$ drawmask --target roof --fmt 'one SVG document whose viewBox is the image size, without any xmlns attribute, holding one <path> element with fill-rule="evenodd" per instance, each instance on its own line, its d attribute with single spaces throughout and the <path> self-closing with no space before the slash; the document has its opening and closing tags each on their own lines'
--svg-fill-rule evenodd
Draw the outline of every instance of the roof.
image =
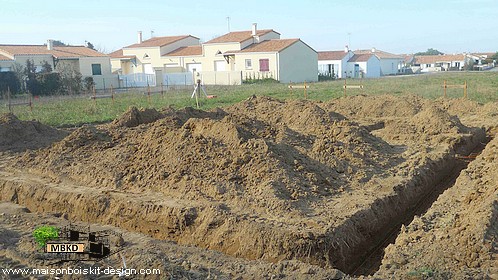
<svg viewBox="0 0 498 280">
<path fill-rule="evenodd" d="M 267 40 L 260 43 L 251 44 L 251 45 L 241 50 L 237 51 L 229 51 L 224 54 L 237 53 L 246 53 L 269 52 L 279 52 L 283 50 L 297 42 L 301 40 L 299 39 L 275 39 L 271 40 Z"/>
<path fill-rule="evenodd" d="M 240 43 L 252 38 L 252 31 L 238 31 L 234 32 L 231 32 L 221 36 L 213 39 L 205 43 L 206 44 L 221 43 Z M 269 33 L 272 32 L 278 33 L 271 29 L 266 29 L 264 30 L 257 30 L 256 34 L 257 36 L 261 36 Z"/>
<path fill-rule="evenodd" d="M 151 38 L 140 43 L 133 44 L 126 47 L 124 48 L 134 48 L 155 47 L 161 47 L 178 41 L 189 37 L 199 39 L 199 38 L 189 35 L 182 35 L 178 36 L 174 36 L 156 37 Z"/>
<path fill-rule="evenodd" d="M 318 60 L 342 60 L 348 53 L 349 52 L 341 51 L 320 51 L 322 52 L 318 52 Z"/>
<path fill-rule="evenodd" d="M 63 58 L 86 57 L 104 57 L 108 55 L 106 55 L 84 46 L 59 46 L 55 47 L 54 46 L 52 50 L 48 50 L 46 45 L 0 45 L 0 49 L 7 54 L 14 56 L 19 55 L 51 55 L 57 58 Z"/>
<path fill-rule="evenodd" d="M 8 57 L 1 54 L 0 55 L 0 61 L 12 60 L 12 59 Z"/>
<path fill-rule="evenodd" d="M 470 54 L 476 56 L 481 57 L 490 58 L 496 54 L 496 52 L 494 53 L 472 53 Z"/>
<path fill-rule="evenodd" d="M 431 64 L 441 62 L 463 61 L 465 60 L 465 55 L 461 54 L 456 54 L 458 55 L 433 55 L 415 56 L 414 64 Z"/>
<path fill-rule="evenodd" d="M 113 52 L 109 54 L 108 55 L 112 58 L 124 58 L 131 59 L 136 57 L 132 55 L 126 55 L 128 56 L 123 55 L 123 49 L 119 49 L 119 50 Z"/>
<path fill-rule="evenodd" d="M 187 46 L 185 47 L 181 47 L 171 52 L 164 55 L 162 56 L 187 56 L 202 55 L 202 46 Z"/>
<path fill-rule="evenodd" d="M 355 54 L 347 61 L 350 62 L 366 62 L 375 54 Z"/>
<path fill-rule="evenodd" d="M 352 51 L 356 54 L 372 54 L 376 55 L 379 59 L 404 59 L 404 57 L 399 55 L 394 54 L 379 50 L 375 50 L 375 52 L 372 52 L 372 50 L 354 50 L 356 51 Z"/>
</svg>

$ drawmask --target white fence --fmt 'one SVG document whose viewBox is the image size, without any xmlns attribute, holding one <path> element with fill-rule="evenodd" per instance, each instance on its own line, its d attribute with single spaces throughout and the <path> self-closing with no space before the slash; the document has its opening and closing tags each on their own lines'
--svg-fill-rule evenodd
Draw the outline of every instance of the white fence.
<svg viewBox="0 0 498 280">
<path fill-rule="evenodd" d="M 156 75 L 154 74 L 137 73 L 133 74 L 123 75 L 119 75 L 120 87 L 124 88 L 135 87 L 145 87 L 149 86 L 154 87 L 156 86 Z"/>
<path fill-rule="evenodd" d="M 167 73 L 163 74 L 162 85 L 168 88 L 172 86 L 190 86 L 194 84 L 193 77 L 193 73 L 189 72 L 182 72 L 180 73 Z"/>
<path fill-rule="evenodd" d="M 205 84 L 210 85 L 242 85 L 242 71 L 204 71 L 198 73 L 197 77 Z"/>
</svg>

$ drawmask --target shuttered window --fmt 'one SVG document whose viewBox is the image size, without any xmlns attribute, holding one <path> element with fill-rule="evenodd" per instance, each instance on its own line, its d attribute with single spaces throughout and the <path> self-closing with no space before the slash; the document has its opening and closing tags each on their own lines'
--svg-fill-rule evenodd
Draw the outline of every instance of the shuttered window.
<svg viewBox="0 0 498 280">
<path fill-rule="evenodd" d="M 269 71 L 269 59 L 260 59 L 259 62 L 260 69 L 258 70 L 262 72 Z"/>
</svg>

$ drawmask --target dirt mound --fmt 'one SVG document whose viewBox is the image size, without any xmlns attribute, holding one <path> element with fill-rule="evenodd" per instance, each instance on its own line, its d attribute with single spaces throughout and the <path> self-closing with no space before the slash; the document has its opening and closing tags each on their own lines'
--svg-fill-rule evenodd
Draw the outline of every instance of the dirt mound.
<svg viewBox="0 0 498 280">
<path fill-rule="evenodd" d="M 426 214 L 419 218 L 415 218 L 411 224 L 403 228 L 395 243 L 386 248 L 386 255 L 383 260 L 381 269 L 375 276 L 382 278 L 388 278 L 396 274 L 396 279 L 405 279 L 410 276 L 416 279 L 427 279 L 423 276 L 435 279 L 498 279 L 498 210 L 497 206 L 498 192 L 498 138 L 489 143 L 483 152 L 459 177 L 455 185 L 438 198 Z"/>
<path fill-rule="evenodd" d="M 22 151 L 28 149 L 35 149 L 45 147 L 67 135 L 65 131 L 58 130 L 42 124 L 36 121 L 21 121 L 14 115 L 9 113 L 7 114 L 0 115 L 0 151 Z"/>
<path fill-rule="evenodd" d="M 426 101 L 419 97 L 414 95 L 411 95 L 400 97 L 389 95 L 370 96 L 362 95 L 356 95 L 345 98 L 334 99 L 325 103 L 323 106 L 329 110 L 337 112 L 349 117 L 365 117 L 369 118 L 390 117 L 400 117 L 413 116 L 419 112 Z"/>
<path fill-rule="evenodd" d="M 459 115 L 459 116 L 479 113 L 481 110 L 483 105 L 475 101 L 463 98 L 444 98 L 442 97 L 434 100 L 434 105 L 446 111 L 452 115 Z"/>
<path fill-rule="evenodd" d="M 163 115 L 154 109 L 138 109 L 133 106 L 128 109 L 122 116 L 114 120 L 112 124 L 119 127 L 135 127 L 141 124 L 145 124 L 153 122 L 163 117 Z"/>
</svg>

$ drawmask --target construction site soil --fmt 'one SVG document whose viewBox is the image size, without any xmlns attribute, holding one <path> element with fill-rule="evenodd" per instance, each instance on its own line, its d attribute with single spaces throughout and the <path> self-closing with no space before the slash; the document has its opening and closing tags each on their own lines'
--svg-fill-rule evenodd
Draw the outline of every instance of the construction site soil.
<svg viewBox="0 0 498 280">
<path fill-rule="evenodd" d="M 102 125 L 87 125 L 68 131 L 53 129 L 34 122 L 19 121 L 12 114 L 0 117 L 0 146 L 3 150 L 0 163 L 0 199 L 10 203 L 2 207 L 16 209 L 11 203 L 21 205 L 23 210 L 10 215 L 0 225 L 17 243 L 10 245 L 2 241 L 4 259 L 30 267 L 36 265 L 36 258 L 27 256 L 27 251 L 33 252 L 29 232 L 31 223 L 91 223 L 115 227 L 124 233 L 127 258 L 135 259 L 135 266 L 145 265 L 145 259 L 177 278 L 260 279 L 340 279 L 346 277 L 375 277 L 381 279 L 460 279 L 498 279 L 496 269 L 498 196 L 496 170 L 496 140 L 484 147 L 498 127 L 498 103 L 482 105 L 465 99 L 446 99 L 428 100 L 415 96 L 364 96 L 360 95 L 323 102 L 303 100 L 280 101 L 266 97 L 254 97 L 226 108 L 205 111 L 188 108 L 177 110 L 167 108 L 161 111 L 133 108 L 111 123 Z M 422 201 L 429 210 L 424 215 L 413 217 Z M 390 235 L 396 242 L 384 251 L 381 246 Z M 474 160 L 475 151 L 483 151 L 468 168 L 461 162 Z M 451 177 L 458 177 L 455 185 L 443 184 Z M 181 255 L 182 265 L 170 260 Z M 381 252 L 375 261 L 369 260 L 376 251 Z M 445 194 L 430 196 L 437 189 Z"/>
</svg>

